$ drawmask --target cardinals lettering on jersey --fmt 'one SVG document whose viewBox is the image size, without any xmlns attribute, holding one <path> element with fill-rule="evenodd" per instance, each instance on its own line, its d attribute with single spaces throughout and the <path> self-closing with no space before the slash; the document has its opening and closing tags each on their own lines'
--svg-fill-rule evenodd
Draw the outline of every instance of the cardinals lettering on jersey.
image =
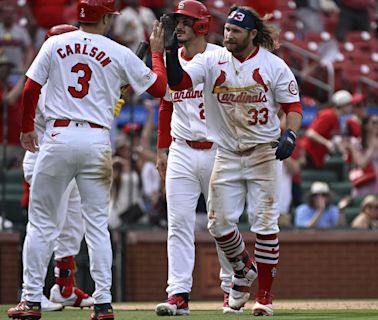
<svg viewBox="0 0 378 320">
<path fill-rule="evenodd" d="M 253 90 L 263 86 L 265 92 L 269 91 L 267 87 L 258 71 L 260 69 L 255 69 L 252 74 L 252 78 L 258 83 L 249 86 L 236 88 L 229 87 L 225 84 L 227 79 L 227 75 L 225 71 L 221 70 L 221 73 L 216 80 L 213 89 L 213 93 L 217 94 L 217 99 L 219 103 L 225 104 L 240 103 L 244 103 L 248 104 L 253 103 L 267 102 L 267 98 L 263 92 L 257 90 Z"/>
<path fill-rule="evenodd" d="M 172 102 L 181 102 L 185 99 L 189 99 L 202 98 L 203 96 L 203 90 L 193 90 L 187 91 L 189 90 L 185 90 L 181 91 L 173 91 L 171 92 L 171 96 Z"/>
</svg>

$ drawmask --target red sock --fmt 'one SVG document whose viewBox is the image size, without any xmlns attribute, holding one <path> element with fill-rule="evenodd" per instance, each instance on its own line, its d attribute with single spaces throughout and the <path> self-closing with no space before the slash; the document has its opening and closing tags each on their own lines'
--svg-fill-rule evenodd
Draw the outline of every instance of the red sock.
<svg viewBox="0 0 378 320">
<path fill-rule="evenodd" d="M 278 239 L 276 234 L 267 235 L 263 235 L 257 234 L 256 238 L 255 249 L 255 258 L 257 265 L 258 275 L 258 279 L 259 291 L 262 291 L 270 293 L 273 281 L 276 276 L 277 270 L 277 266 L 279 258 L 279 244 Z"/>
<path fill-rule="evenodd" d="M 55 278 L 56 284 L 60 285 L 60 290 L 63 297 L 67 298 L 71 295 L 73 291 L 73 287 L 75 286 L 75 261 L 74 256 L 68 256 L 56 261 L 55 274 L 56 280 Z"/>
</svg>

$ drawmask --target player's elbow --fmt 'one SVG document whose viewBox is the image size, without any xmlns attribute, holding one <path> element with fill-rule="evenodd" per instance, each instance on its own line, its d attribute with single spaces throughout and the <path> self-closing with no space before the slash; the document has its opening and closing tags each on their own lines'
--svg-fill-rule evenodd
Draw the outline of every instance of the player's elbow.
<svg viewBox="0 0 378 320">
<path fill-rule="evenodd" d="M 166 90 L 167 82 L 162 79 L 159 80 L 159 76 L 151 87 L 147 89 L 147 92 L 154 97 L 158 98 L 162 98 L 165 96 L 166 92 Z"/>
</svg>

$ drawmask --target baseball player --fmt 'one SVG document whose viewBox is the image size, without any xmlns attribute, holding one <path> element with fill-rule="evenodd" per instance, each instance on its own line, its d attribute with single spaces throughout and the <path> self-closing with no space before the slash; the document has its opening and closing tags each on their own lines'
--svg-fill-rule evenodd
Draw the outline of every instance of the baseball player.
<svg viewBox="0 0 378 320">
<path fill-rule="evenodd" d="M 190 313 L 188 302 L 192 284 L 192 275 L 195 257 L 194 235 L 196 215 L 196 208 L 201 192 L 207 200 L 209 182 L 216 151 L 216 144 L 206 140 L 207 132 L 205 120 L 205 107 L 203 97 L 203 84 L 199 84 L 191 90 L 173 91 L 167 94 L 161 101 L 159 110 L 157 167 L 166 185 L 166 189 L 168 216 L 168 286 L 166 290 L 168 295 L 167 302 L 158 304 L 155 311 L 159 315 L 186 315 Z M 196 54 L 219 49 L 220 47 L 206 42 L 205 36 L 209 29 L 210 15 L 205 5 L 195 0 L 183 0 L 178 5 L 175 11 L 175 18 L 177 22 L 176 31 L 178 40 L 183 46 L 179 51 L 179 62 L 184 67 Z M 231 284 L 232 268 L 221 250 L 218 251 L 221 268 L 220 277 L 222 281 L 221 287 L 224 291 L 224 313 L 240 313 L 243 309 L 231 309 L 228 305 L 228 297 Z M 167 151 L 169 147 L 169 155 L 167 161 Z"/>
<path fill-rule="evenodd" d="M 207 139 L 216 143 L 218 148 L 210 181 L 208 207 L 209 230 L 233 266 L 234 274 L 229 300 L 230 307 L 238 308 L 248 301 L 251 283 L 258 277 L 258 290 L 253 308 L 254 315 L 273 315 L 271 287 L 277 272 L 279 254 L 278 231 L 280 174 L 282 166 L 282 160 L 290 156 L 295 146 L 296 134 L 301 125 L 302 113 L 296 81 L 288 66 L 278 57 L 270 52 L 274 47 L 273 29 L 250 8 L 236 6 L 231 9 L 224 28 L 224 48 L 196 55 L 186 66 L 184 71 L 179 62 L 175 37 L 167 37 L 165 41 L 168 76 L 170 89 L 178 91 L 204 84 L 203 92 L 206 111 Z M 245 207 L 248 198 L 250 230 L 256 234 L 255 252 L 254 259 L 249 253 L 236 224 Z M 280 138 L 279 120 L 277 113 L 281 107 L 287 115 L 286 128 Z"/>
<path fill-rule="evenodd" d="M 39 148 L 34 125 L 35 110 L 42 85 L 46 85 L 46 96 L 45 107 L 46 129 L 35 166 L 31 187 L 28 230 L 24 244 L 23 254 L 24 264 L 23 276 L 26 300 L 16 318 L 23 319 L 40 319 L 41 315 L 40 304 L 47 265 L 52 253 L 54 244 L 59 234 L 59 221 L 65 220 L 66 212 L 58 210 L 61 196 L 73 178 L 76 181 L 80 195 L 85 234 L 90 261 L 90 272 L 95 283 L 94 302 L 94 312 L 90 315 L 91 320 L 114 319 L 111 303 L 112 298 L 110 294 L 112 254 L 107 222 L 108 218 L 111 175 L 111 152 L 109 131 L 113 118 L 114 106 L 119 96 L 119 88 L 129 83 L 137 94 L 147 91 L 153 96 L 160 97 L 164 96 L 167 84 L 163 56 L 163 27 L 157 22 L 150 38 L 152 54 L 153 72 L 129 49 L 103 36 L 110 30 L 114 14 L 118 14 L 113 0 L 79 0 L 77 8 L 78 20 L 81 24 L 79 30 L 49 38 L 44 44 L 28 71 L 23 96 L 23 113 L 21 143 L 26 150 L 34 152 Z"/>
<path fill-rule="evenodd" d="M 77 215 L 81 213 L 79 192 L 75 181 L 72 181 L 62 196 L 59 211 L 67 211 L 66 221 L 61 221 L 61 231 L 54 248 L 54 256 L 56 263 L 54 271 L 56 278 L 56 284 L 51 288 L 50 295 L 50 301 L 44 296 L 42 296 L 41 307 L 42 311 L 53 311 L 62 310 L 64 306 L 85 307 L 89 307 L 93 305 L 93 298 L 75 286 L 75 260 L 74 256 L 78 254 L 80 249 L 80 245 L 84 234 L 84 225 L 82 219 L 77 219 Z M 44 112 L 46 95 L 46 90 L 42 88 L 36 112 L 35 121 L 35 126 L 38 137 L 39 144 L 42 144 L 44 134 L 46 127 L 46 121 L 44 116 Z M 27 151 L 24 158 L 23 167 L 25 181 L 30 185 L 31 184 L 34 167 L 38 156 L 38 152 L 34 153 Z M 78 28 L 71 25 L 64 24 L 52 27 L 46 34 L 45 40 L 52 36 L 58 35 L 77 30 Z M 14 308 L 10 308 L 7 313 L 9 317 L 15 316 L 25 300 L 23 291 L 19 305 Z M 124 103 L 124 99 L 119 99 L 116 104 L 115 111 L 115 117 L 119 113 L 121 105 Z"/>
</svg>

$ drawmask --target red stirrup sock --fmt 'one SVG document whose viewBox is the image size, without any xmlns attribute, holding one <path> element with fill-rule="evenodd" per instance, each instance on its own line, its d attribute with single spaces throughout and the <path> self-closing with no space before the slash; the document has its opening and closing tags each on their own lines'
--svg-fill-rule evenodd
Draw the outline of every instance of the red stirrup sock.
<svg viewBox="0 0 378 320">
<path fill-rule="evenodd" d="M 68 256 L 56 261 L 56 267 L 54 268 L 55 278 L 56 276 L 55 282 L 59 285 L 61 293 L 63 297 L 67 298 L 71 295 L 73 291 L 73 287 L 75 286 L 75 261 L 74 256 Z"/>
<path fill-rule="evenodd" d="M 264 291 L 270 293 L 274 278 L 276 277 L 278 260 L 279 260 L 279 243 L 278 239 L 277 234 L 267 235 L 263 235 L 257 234 L 256 238 L 255 249 L 255 258 L 257 265 L 258 275 L 258 279 L 259 291 L 263 290 Z"/>
</svg>

